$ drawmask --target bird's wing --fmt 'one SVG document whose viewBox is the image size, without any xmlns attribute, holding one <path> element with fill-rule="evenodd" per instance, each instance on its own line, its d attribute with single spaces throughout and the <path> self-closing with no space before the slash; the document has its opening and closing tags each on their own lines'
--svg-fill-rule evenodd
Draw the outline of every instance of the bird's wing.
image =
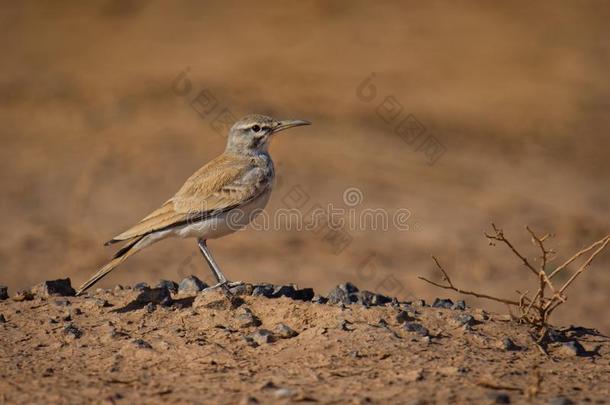
<svg viewBox="0 0 610 405">
<path fill-rule="evenodd" d="M 261 194 L 270 184 L 260 167 L 253 166 L 250 158 L 227 155 L 221 155 L 204 166 L 192 175 L 174 196 L 134 226 L 117 236 L 107 243 L 112 243 L 131 239 L 190 222 L 204 219 L 214 215 L 237 207 Z"/>
</svg>

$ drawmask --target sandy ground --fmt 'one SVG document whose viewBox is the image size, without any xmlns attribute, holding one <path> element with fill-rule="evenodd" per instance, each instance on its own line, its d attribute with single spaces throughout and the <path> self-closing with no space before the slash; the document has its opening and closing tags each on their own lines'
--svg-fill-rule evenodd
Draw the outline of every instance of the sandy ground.
<svg viewBox="0 0 610 405">
<path fill-rule="evenodd" d="M 81 297 L 35 297 L 32 301 L 0 301 L 4 322 L 0 324 L 0 399 L 5 403 L 151 403 L 155 402 L 244 404 L 267 403 L 414 403 L 556 403 L 607 403 L 610 393 L 610 339 L 591 330 L 575 328 L 561 332 L 561 338 L 547 346 L 547 356 L 533 343 L 527 326 L 514 324 L 507 317 L 469 308 L 465 310 L 429 307 L 419 302 L 367 307 L 357 304 L 345 305 L 247 295 L 235 296 L 232 303 L 220 292 L 174 295 L 172 304 L 156 305 L 137 297 L 141 292 L 117 288 Z M 576 340 L 582 345 L 579 353 L 568 347 Z M 507 346 L 507 337 L 515 346 Z"/>
<path fill-rule="evenodd" d="M 285 133 L 270 145 L 279 178 L 266 212 L 272 217 L 283 208 L 295 208 L 303 218 L 318 206 L 343 209 L 348 221 L 374 209 L 392 219 L 399 213 L 409 213 L 398 226 L 347 226 L 340 235 L 299 230 L 293 222 L 274 221 L 264 230 L 249 228 L 209 244 L 228 278 L 254 283 L 297 284 L 325 293 L 344 281 L 403 300 L 427 299 L 446 293 L 453 301 L 466 297 L 441 291 L 417 279 L 419 275 L 440 281 L 429 255 L 437 255 L 458 286 L 505 297 L 536 289 L 536 281 L 504 246 L 489 246 L 483 235 L 493 220 L 535 265 L 539 255 L 523 226 L 556 235 L 548 245 L 558 251 L 547 272 L 580 249 L 610 232 L 610 120 L 608 116 L 610 52 L 610 6 L 604 2 L 561 1 L 550 3 L 429 2 L 303 1 L 285 8 L 274 2 L 247 3 L 234 1 L 185 2 L 102 0 L 83 3 L 3 2 L 0 6 L 0 189 L 0 285 L 7 285 L 11 295 L 46 280 L 69 277 L 78 286 L 114 254 L 101 244 L 131 226 L 169 198 L 189 175 L 224 149 L 225 122 L 251 112 L 311 120 L 314 125 Z M 495 320 L 474 326 L 493 342 L 510 331 L 528 351 L 504 354 L 491 343 L 471 343 L 479 334 L 455 330 L 425 346 L 396 325 L 392 308 L 338 310 L 309 304 L 246 298 L 247 304 L 271 330 L 287 310 L 286 320 L 301 336 L 252 349 L 241 338 L 253 330 L 222 331 L 207 321 L 215 311 L 188 308 L 114 313 L 130 296 L 107 296 L 112 308 L 89 308 L 90 299 L 69 299 L 84 312 L 72 319 L 84 336 L 63 344 L 64 321 L 49 325 L 48 319 L 65 310 L 52 301 L 0 302 L 8 322 L 0 327 L 11 345 L 0 345 L 12 380 L 57 387 L 101 400 L 119 393 L 126 397 L 171 391 L 168 396 L 196 398 L 187 383 L 176 389 L 180 377 L 217 396 L 224 383 L 228 400 L 241 400 L 246 391 L 263 402 L 274 397 L 276 389 L 260 389 L 268 382 L 320 400 L 340 400 L 354 392 L 379 400 L 393 387 L 422 387 L 422 398 L 486 398 L 488 391 L 473 384 L 483 377 L 521 387 L 530 386 L 536 363 L 544 376 L 542 399 L 563 393 L 574 399 L 602 399 L 604 357 L 580 357 L 557 361 L 539 356 L 525 338 L 525 329 Z M 166 240 L 133 257 L 98 285 L 103 288 L 196 275 L 209 283 L 211 276 L 192 241 Z M 605 251 L 568 291 L 568 301 L 550 319 L 557 327 L 584 326 L 610 335 L 610 253 Z M 443 153 L 433 164 L 416 138 L 440 143 Z M 469 372 L 444 377 L 436 369 L 461 363 L 472 361 Z M 297 371 L 305 364 L 327 365 L 302 375 L 276 372 L 279 364 Z M 437 311 L 424 309 L 421 316 L 431 329 L 443 327 Z M 15 400 L 32 391 L 26 383 L 1 390 Z M 504 306 L 467 298 L 471 306 L 505 314 Z M 336 323 L 353 311 L 355 332 L 337 330 Z M 108 321 L 118 324 L 129 337 L 110 339 Z M 373 326 L 384 317 L 402 339 Z M 423 380 L 401 385 L 407 374 L 422 368 Z M 134 349 L 133 339 L 149 340 L 153 349 Z M 184 336 L 167 333 L 184 317 Z M 209 344 L 185 343 L 196 338 L 200 328 Z M 235 309 L 217 314 L 230 324 Z M 174 370 L 172 378 L 159 372 L 164 363 Z M 49 368 L 57 369 L 48 377 L 31 379 Z M 128 376 L 112 377 L 113 363 Z M 70 385 L 69 378 L 82 378 L 82 389 Z M 483 348 L 466 359 L 464 353 L 475 346 Z M 240 394 L 230 391 L 230 384 L 243 384 Z M 525 397 L 511 390 L 513 403 Z M 366 357 L 343 356 L 358 350 Z M 104 353 L 101 342 L 114 348 Z M 89 355 L 104 367 L 84 359 Z M 327 334 L 314 332 L 328 325 Z"/>
</svg>

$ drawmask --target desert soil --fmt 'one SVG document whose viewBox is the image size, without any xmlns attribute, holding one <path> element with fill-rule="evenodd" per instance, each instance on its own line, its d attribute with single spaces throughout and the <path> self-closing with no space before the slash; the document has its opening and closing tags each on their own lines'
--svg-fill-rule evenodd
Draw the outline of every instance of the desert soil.
<svg viewBox="0 0 610 405">
<path fill-rule="evenodd" d="M 0 325 L 0 401 L 4 403 L 146 403 L 159 402 L 232 404 L 237 403 L 480 403 L 606 403 L 610 395 L 610 340 L 592 330 L 573 328 L 557 331 L 555 341 L 546 345 L 547 355 L 531 340 L 529 327 L 512 322 L 508 316 L 471 308 L 461 309 L 434 307 L 421 302 L 394 302 L 372 306 L 335 304 L 242 294 L 230 301 L 220 292 L 180 293 L 160 303 L 154 292 L 118 287 L 76 297 L 57 297 L 36 293 L 31 300 L 16 301 L 14 297 L 0 302 L 0 312 L 4 320 Z"/>
</svg>

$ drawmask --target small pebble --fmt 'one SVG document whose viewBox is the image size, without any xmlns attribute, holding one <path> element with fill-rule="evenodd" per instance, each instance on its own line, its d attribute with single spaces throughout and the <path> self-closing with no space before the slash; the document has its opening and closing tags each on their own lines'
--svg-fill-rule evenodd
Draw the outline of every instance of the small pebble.
<svg viewBox="0 0 610 405">
<path fill-rule="evenodd" d="M 457 310 L 464 310 L 466 309 L 466 305 L 464 300 L 459 300 L 454 304 L 452 309 Z"/>
<path fill-rule="evenodd" d="M 322 296 L 316 294 L 312 299 L 312 303 L 319 304 L 325 304 L 329 301 L 328 300 L 326 297 Z"/>
<path fill-rule="evenodd" d="M 264 329 L 259 329 L 252 334 L 248 336 L 250 339 L 258 345 L 268 344 L 274 342 L 276 338 L 275 337 L 271 331 Z"/>
<path fill-rule="evenodd" d="M 404 323 L 406 322 L 415 320 L 415 318 L 411 317 L 407 311 L 403 310 L 396 315 L 396 321 L 399 323 Z"/>
<path fill-rule="evenodd" d="M 262 296 L 267 298 L 271 298 L 273 296 L 274 290 L 274 286 L 270 284 L 260 284 L 254 286 L 252 294 L 254 296 Z"/>
<path fill-rule="evenodd" d="M 70 278 L 63 279 L 51 280 L 43 282 L 42 287 L 42 291 L 44 296 L 75 296 L 76 292 L 72 287 Z"/>
<path fill-rule="evenodd" d="M 8 291 L 8 287 L 0 285 L 0 300 L 5 300 L 9 298 Z"/>
<path fill-rule="evenodd" d="M 451 299 L 444 299 L 436 298 L 432 305 L 432 307 L 436 308 L 440 308 L 451 309 L 454 305 Z"/>
<path fill-rule="evenodd" d="M 74 337 L 75 339 L 79 339 L 83 334 L 83 332 L 77 327 L 73 324 L 69 324 L 63 329 L 64 334 Z"/>
<path fill-rule="evenodd" d="M 339 287 L 335 288 L 329 292 L 328 297 L 328 303 L 331 304 L 340 304 L 347 305 L 351 304 L 351 301 L 348 293 L 344 290 Z"/>
<path fill-rule="evenodd" d="M 164 287 L 160 287 L 156 288 L 150 288 L 141 290 L 140 294 L 136 297 L 136 301 L 141 304 L 151 303 L 160 305 L 167 306 L 172 304 L 172 299 L 170 291 Z"/>
<path fill-rule="evenodd" d="M 259 318 L 255 316 L 249 308 L 242 307 L 239 311 L 235 318 L 239 323 L 239 328 L 257 327 L 261 325 L 262 323 Z"/>
<path fill-rule="evenodd" d="M 131 342 L 138 348 L 145 349 L 152 349 L 152 348 L 151 344 L 142 339 L 136 339 Z"/>
<path fill-rule="evenodd" d="M 167 288 L 170 292 L 174 293 L 174 294 L 178 292 L 179 285 L 175 282 L 171 280 L 167 280 L 163 279 L 161 280 L 160 280 L 156 287 L 159 288 Z"/>
<path fill-rule="evenodd" d="M 190 275 L 182 280 L 179 284 L 178 289 L 179 293 L 195 293 L 204 290 L 209 286 L 194 275 Z"/>
<path fill-rule="evenodd" d="M 502 340 L 501 345 L 502 348 L 507 351 L 517 351 L 521 349 L 520 347 L 513 342 L 510 338 L 507 337 Z"/>
<path fill-rule="evenodd" d="M 424 337 L 429 336 L 429 330 L 419 323 L 415 322 L 406 322 L 404 325 L 405 330 L 409 332 L 414 332 Z"/>
<path fill-rule="evenodd" d="M 457 315 L 452 318 L 453 323 L 459 326 L 474 326 L 476 323 L 474 317 L 466 313 L 458 313 Z"/>
<path fill-rule="evenodd" d="M 254 288 L 252 284 L 244 283 L 245 284 L 238 285 L 230 288 L 229 290 L 233 295 L 240 296 L 252 295 L 253 291 Z"/>
<path fill-rule="evenodd" d="M 277 335 L 278 336 L 283 339 L 287 339 L 295 337 L 299 334 L 294 330 L 285 324 L 284 323 L 280 323 L 276 326 L 275 330 Z"/>
<path fill-rule="evenodd" d="M 6 323 L 7 321 L 3 314 L 0 314 L 0 324 Z"/>
</svg>

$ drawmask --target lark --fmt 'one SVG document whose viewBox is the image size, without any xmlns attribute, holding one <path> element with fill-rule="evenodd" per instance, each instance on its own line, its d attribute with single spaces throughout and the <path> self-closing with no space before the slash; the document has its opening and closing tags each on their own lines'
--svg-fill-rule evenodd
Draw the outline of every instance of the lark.
<svg viewBox="0 0 610 405">
<path fill-rule="evenodd" d="M 227 293 L 234 283 L 229 283 L 214 259 L 207 244 L 207 240 L 223 237 L 245 227 L 266 206 L 272 190 L 275 174 L 273 162 L 268 150 L 270 140 L 279 132 L 290 128 L 311 124 L 304 120 L 276 120 L 265 115 L 253 114 L 240 119 L 230 128 L 225 151 L 198 170 L 189 178 L 173 197 L 132 227 L 108 241 L 106 245 L 121 243 L 125 244 L 114 256 L 111 261 L 104 266 L 79 288 L 77 295 L 82 294 L 127 259 L 139 251 L 159 241 L 169 237 L 195 238 L 202 254 L 218 283 L 210 288 L 222 287 Z"/>
</svg>

